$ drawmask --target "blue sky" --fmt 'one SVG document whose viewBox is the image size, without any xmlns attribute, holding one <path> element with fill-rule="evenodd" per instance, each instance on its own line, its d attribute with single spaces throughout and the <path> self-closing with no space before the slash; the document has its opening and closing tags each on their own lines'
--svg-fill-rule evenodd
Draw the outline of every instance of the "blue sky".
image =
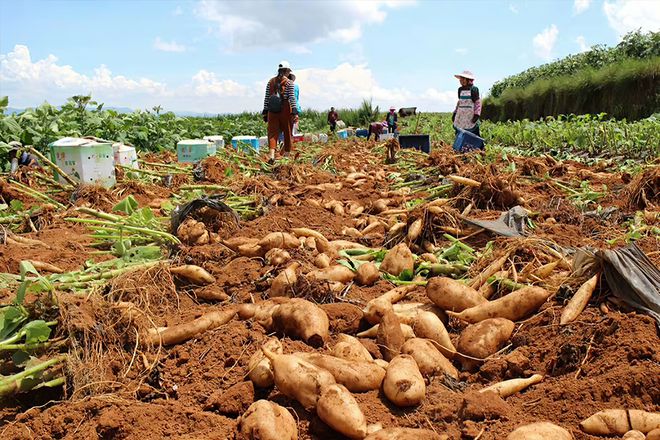
<svg viewBox="0 0 660 440">
<path fill-rule="evenodd" d="M 209 0 L 187 1 L 79 1 L 0 1 L 0 95 L 9 95 L 11 107 L 36 106 L 45 100 L 60 105 L 70 95 L 92 92 L 94 98 L 114 107 L 147 108 L 159 104 L 169 110 L 221 113 L 260 109 L 265 83 L 281 60 L 288 60 L 297 73 L 303 108 L 356 107 L 364 97 L 381 106 L 416 106 L 425 111 L 450 110 L 455 102 L 457 81 L 452 75 L 468 68 L 478 77 L 476 83 L 485 94 L 494 81 L 528 68 L 582 50 L 594 44 L 614 45 L 627 30 L 660 30 L 660 8 L 655 1 L 597 0 L 531 1 L 419 1 L 390 0 L 352 1 L 219 1 Z"/>
</svg>

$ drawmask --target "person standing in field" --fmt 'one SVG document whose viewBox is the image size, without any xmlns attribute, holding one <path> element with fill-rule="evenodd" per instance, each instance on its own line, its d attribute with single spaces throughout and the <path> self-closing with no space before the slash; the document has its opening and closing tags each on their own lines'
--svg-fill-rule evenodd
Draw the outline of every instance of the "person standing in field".
<svg viewBox="0 0 660 440">
<path fill-rule="evenodd" d="M 389 134 L 390 133 L 395 133 L 398 127 L 398 115 L 397 115 L 395 107 L 390 107 L 389 112 L 386 116 L 386 120 Z"/>
<path fill-rule="evenodd" d="M 452 121 L 456 131 L 458 134 L 458 128 L 468 131 L 480 137 L 479 121 L 481 110 L 481 102 L 478 88 L 474 84 L 475 76 L 468 70 L 454 76 L 460 80 L 460 86 L 458 89 L 458 101 L 455 109 L 452 115 Z"/>
<path fill-rule="evenodd" d="M 330 111 L 328 112 L 327 119 L 328 123 L 330 126 L 330 131 L 334 133 L 336 129 L 337 123 L 338 119 L 339 121 L 339 116 L 334 107 L 331 107 Z"/>
<path fill-rule="evenodd" d="M 294 92 L 296 103 L 298 116 L 299 118 L 302 112 L 302 108 L 299 97 L 299 86 L 296 82 L 296 77 L 294 73 L 290 71 L 289 79 L 294 82 Z M 299 123 L 297 120 L 292 127 L 292 132 L 295 136 L 299 131 Z"/>
<path fill-rule="evenodd" d="M 275 159 L 275 151 L 280 133 L 283 133 L 284 151 L 284 156 L 288 156 L 292 148 L 292 125 L 298 122 L 298 110 L 294 88 L 294 83 L 288 77 L 291 71 L 290 65 L 287 61 L 283 61 L 279 64 L 277 75 L 269 80 L 266 87 L 264 102 L 264 107 L 262 112 L 264 121 L 268 123 L 267 131 L 269 150 L 269 163 L 273 163 Z"/>
</svg>

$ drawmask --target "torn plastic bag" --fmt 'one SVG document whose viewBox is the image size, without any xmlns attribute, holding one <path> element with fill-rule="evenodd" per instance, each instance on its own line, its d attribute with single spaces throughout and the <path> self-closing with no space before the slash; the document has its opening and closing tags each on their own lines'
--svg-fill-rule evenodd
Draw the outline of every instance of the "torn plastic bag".
<svg viewBox="0 0 660 440">
<path fill-rule="evenodd" d="M 483 220 L 461 217 L 462 220 L 467 223 L 493 232 L 508 237 L 518 237 L 526 235 L 526 225 L 528 221 L 527 211 L 520 206 L 514 206 L 514 207 L 503 213 L 498 220 Z"/>
<path fill-rule="evenodd" d="M 615 250 L 605 250 L 581 249 L 577 251 L 574 261 L 574 271 L 579 275 L 588 275 L 602 270 L 612 294 L 633 308 L 652 316 L 660 328 L 660 270 L 653 264 L 639 247 L 635 243 Z"/>
<path fill-rule="evenodd" d="M 178 206 L 171 212 L 171 226 L 173 233 L 176 233 L 180 224 L 190 215 L 200 209 L 207 207 L 216 211 L 230 214 L 238 227 L 239 223 L 239 218 L 235 211 L 221 200 L 220 201 L 220 196 L 212 196 L 193 200 L 185 205 Z"/>
<path fill-rule="evenodd" d="M 205 171 L 201 163 L 202 162 L 198 162 L 193 169 L 192 172 L 193 177 L 194 181 L 198 181 L 196 182 L 203 181 L 205 178 Z"/>
</svg>

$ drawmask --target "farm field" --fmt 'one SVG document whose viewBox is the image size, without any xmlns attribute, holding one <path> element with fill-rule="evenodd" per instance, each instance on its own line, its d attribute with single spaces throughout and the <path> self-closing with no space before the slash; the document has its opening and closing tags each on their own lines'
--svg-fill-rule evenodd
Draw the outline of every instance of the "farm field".
<svg viewBox="0 0 660 440">
<path fill-rule="evenodd" d="M 567 319 L 567 305 L 593 273 L 579 270 L 583 249 L 616 250 L 633 242 L 657 269 L 660 262 L 660 167 L 652 154 L 658 147 L 655 118 L 626 124 L 626 130 L 581 118 L 580 127 L 599 127 L 606 141 L 594 143 L 590 128 L 572 128 L 575 144 L 561 145 L 559 122 L 548 122 L 554 139 L 511 125 L 485 154 L 456 155 L 443 137 L 446 115 L 422 116 L 423 131 L 436 133 L 431 156 L 364 139 L 298 144 L 299 158 L 268 165 L 260 157 L 223 149 L 194 167 L 177 163 L 176 154 L 154 144 L 140 150 L 140 171 L 117 168 L 118 182 L 111 190 L 56 181 L 51 170 L 27 171 L 1 179 L 3 242 L 0 253 L 1 321 L 0 438 L 242 439 L 247 408 L 261 398 L 280 404 L 291 413 L 300 439 L 346 439 L 276 379 L 287 371 L 275 369 L 275 386 L 256 379 L 254 357 L 267 341 L 278 340 L 283 353 L 338 354 L 337 344 L 358 337 L 367 368 L 379 369 L 402 350 L 402 343 L 411 336 L 433 340 L 432 347 L 451 359 L 424 371 L 423 400 L 409 407 L 396 406 L 382 386 L 347 386 L 369 425 L 426 429 L 417 438 L 502 440 L 520 425 L 547 420 L 566 429 L 578 440 L 619 439 L 623 433 L 591 435 L 579 423 L 601 410 L 629 408 L 660 412 L 660 354 L 656 320 L 631 308 L 613 292 L 602 270 L 586 307 Z M 437 295 L 439 279 L 454 278 L 471 287 L 471 306 L 519 296 L 530 298 L 526 308 L 504 307 L 498 316 L 509 319 L 496 342 L 480 348 L 468 336 L 476 330 L 458 302 L 464 296 Z M 36 146 L 63 132 L 73 134 L 91 115 L 83 110 L 79 120 L 65 119 L 70 126 L 42 124 L 20 137 Z M 505 237 L 475 222 L 494 220 L 517 205 L 519 236 Z M 537 376 L 543 379 L 509 395 L 479 391 L 500 381 Z M 131 124 L 135 130 L 150 127 L 145 139 L 158 136 L 159 118 L 142 116 L 157 125 Z M 390 301 L 373 301 L 395 288 L 398 295 Z M 424 331 L 423 319 L 433 320 L 436 332 Z M 381 326 L 371 337 L 361 334 L 379 322 Z M 404 121 L 403 131 L 412 132 L 413 118 Z M 160 135 L 176 141 L 174 128 Z M 45 117 L 58 117 L 60 110 L 48 109 Z M 386 163 L 387 154 L 396 151 L 396 162 Z M 18 129 L 4 120 L 4 130 Z M 633 137 L 647 141 L 645 150 Z"/>
</svg>

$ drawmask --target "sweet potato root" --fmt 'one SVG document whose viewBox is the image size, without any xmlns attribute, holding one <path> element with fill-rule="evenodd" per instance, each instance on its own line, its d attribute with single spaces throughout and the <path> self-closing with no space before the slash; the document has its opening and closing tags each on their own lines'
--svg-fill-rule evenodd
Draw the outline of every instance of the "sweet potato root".
<svg viewBox="0 0 660 440">
<path fill-rule="evenodd" d="M 318 367 L 326 370 L 332 374 L 336 382 L 343 385 L 349 390 L 353 392 L 362 392 L 379 389 L 385 375 L 385 370 L 373 362 L 365 361 L 348 360 L 328 355 L 317 353 L 296 353 L 295 355 Z"/>
<path fill-rule="evenodd" d="M 259 400 L 251 405 L 248 409 L 238 420 L 238 430 L 246 439 L 253 440 L 298 440 L 298 435 L 296 421 L 287 409 L 273 402 L 265 400 Z"/>
<path fill-rule="evenodd" d="M 420 338 L 412 338 L 405 342 L 401 348 L 401 353 L 410 355 L 416 362 L 420 371 L 423 376 L 434 376 L 444 373 L 458 380 L 458 371 L 447 358 L 443 356 L 433 343 L 429 340 Z"/>
<path fill-rule="evenodd" d="M 409 355 L 402 354 L 397 356 L 389 363 L 383 383 L 383 390 L 387 398 L 394 404 L 401 407 L 417 405 L 424 400 L 426 389 L 424 380 L 414 359 Z"/>
<path fill-rule="evenodd" d="M 588 434 L 597 435 L 622 435 L 631 430 L 637 430 L 645 434 L 656 429 L 660 428 L 660 413 L 656 413 L 639 410 L 625 409 L 608 409 L 596 413 L 580 423 L 581 429 Z"/>
<path fill-rule="evenodd" d="M 506 440 L 573 440 L 572 434 L 564 428 L 549 422 L 538 422 L 518 427 L 507 436 Z"/>
<path fill-rule="evenodd" d="M 426 294 L 436 305 L 445 310 L 459 312 L 486 302 L 487 301 L 479 292 L 472 288 L 450 278 L 442 277 L 435 277 L 430 279 L 426 287 Z"/>
<path fill-rule="evenodd" d="M 490 318 L 504 318 L 514 321 L 518 320 L 527 316 L 538 309 L 547 299 L 551 295 L 548 291 L 542 288 L 534 286 L 529 286 L 513 292 L 505 296 L 493 301 L 489 301 L 465 310 L 459 313 L 448 312 L 450 315 L 470 323 L 475 323 Z"/>
<path fill-rule="evenodd" d="M 276 354 L 262 346 L 263 353 L 272 363 L 274 378 L 274 382 L 280 392 L 287 396 L 295 399 L 299 402 L 306 408 L 315 408 L 322 388 L 335 383 L 334 377 L 328 371 L 321 369 L 306 361 L 294 355 L 280 355 Z"/>
<path fill-rule="evenodd" d="M 224 309 L 207 313 L 192 321 L 169 327 L 164 327 L 156 329 L 150 329 L 147 336 L 148 343 L 154 344 L 171 345 L 179 343 L 195 337 L 205 331 L 214 329 L 223 325 L 230 321 L 237 314 L 237 307 L 231 306 Z"/>
<path fill-rule="evenodd" d="M 363 439 L 367 434 L 367 423 L 366 418 L 357 403 L 355 399 L 347 388 L 339 384 L 333 384 L 322 388 L 317 404 L 316 411 L 320 419 L 337 432 L 346 436 L 352 439 Z"/>
<path fill-rule="evenodd" d="M 273 329 L 294 337 L 298 337 L 310 345 L 317 347 L 322 345 L 328 339 L 329 333 L 329 322 L 327 314 L 319 307 L 313 303 L 304 299 L 298 298 L 294 298 L 282 304 L 274 310 L 272 315 L 273 323 Z"/>
</svg>

